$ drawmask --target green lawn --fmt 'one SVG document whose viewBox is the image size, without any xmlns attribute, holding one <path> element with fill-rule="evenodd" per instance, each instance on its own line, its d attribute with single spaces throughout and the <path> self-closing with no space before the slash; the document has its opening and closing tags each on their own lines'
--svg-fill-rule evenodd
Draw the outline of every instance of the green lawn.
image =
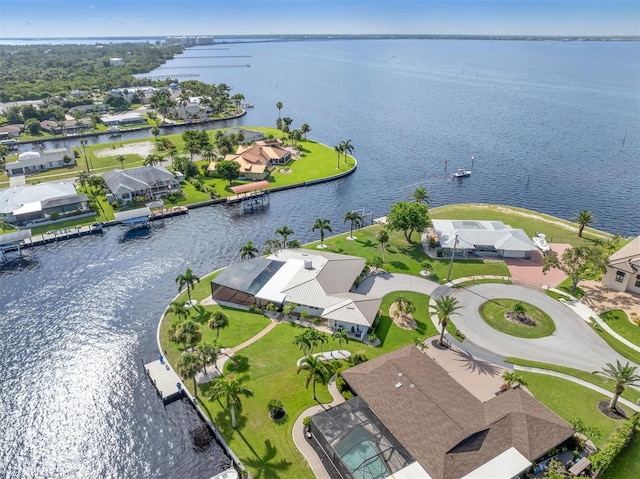
<svg viewBox="0 0 640 479">
<path fill-rule="evenodd" d="M 560 378 L 527 372 L 519 372 L 527 380 L 527 387 L 535 397 L 561 417 L 567 421 L 573 418 L 580 418 L 585 425 L 597 428 L 600 433 L 600 439 L 592 438 L 597 447 L 601 447 L 613 430 L 619 425 L 620 421 L 609 418 L 598 411 L 597 406 L 598 401 L 610 399 L 603 395 L 574 383 Z"/>
<path fill-rule="evenodd" d="M 488 301 L 482 304 L 480 308 L 480 313 L 484 321 L 493 328 L 503 333 L 522 338 L 539 338 L 551 335 L 555 330 L 555 325 L 550 316 L 540 309 L 528 303 L 506 298 L 501 298 Z M 526 315 L 536 324 L 532 326 L 514 323 L 505 319 L 504 315 L 506 311 L 513 311 L 514 306 L 520 302 L 526 309 Z"/>
<path fill-rule="evenodd" d="M 424 252 L 418 232 L 413 234 L 411 243 L 408 243 L 401 232 L 389 231 L 390 240 L 384 254 L 385 262 L 382 269 L 390 272 L 407 274 L 419 276 L 425 261 L 427 269 L 431 272 L 430 280 L 445 284 L 450 263 L 449 259 L 432 259 Z M 382 253 L 378 242 L 375 238 L 377 233 L 382 227 L 378 224 L 355 230 L 354 235 L 357 240 L 346 240 L 350 233 L 346 233 L 325 239 L 324 243 L 329 251 L 363 257 L 370 260 L 377 256 L 382 257 Z M 509 276 L 508 268 L 502 260 L 463 260 L 454 262 L 451 275 L 451 279 L 474 276 L 486 275 Z M 314 249 L 319 245 L 319 241 L 304 246 L 305 248 Z"/>
<path fill-rule="evenodd" d="M 640 327 L 630 322 L 626 313 L 622 310 L 611 310 L 599 315 L 602 320 L 613 330 L 629 341 L 638 346 L 640 346 Z"/>
<path fill-rule="evenodd" d="M 481 204 L 453 204 L 430 209 L 430 215 L 432 219 L 489 220 L 499 220 L 514 228 L 519 228 L 523 230 L 531 237 L 537 232 L 546 233 L 548 242 L 555 242 L 568 243 L 573 245 L 586 244 L 591 244 L 594 238 L 598 237 L 606 239 L 612 236 L 608 233 L 591 228 L 585 228 L 583 234 L 584 238 L 578 238 L 577 233 L 577 224 L 535 211 L 510 206 Z"/>
<path fill-rule="evenodd" d="M 548 363 L 544 363 L 517 358 L 507 358 L 506 362 L 517 365 L 533 367 L 563 373 L 591 383 L 613 392 L 615 388 L 615 382 L 600 375 L 596 375 L 586 371 L 552 364 Z M 635 403 L 640 399 L 640 391 L 627 387 L 623 393 L 622 397 Z"/>
<path fill-rule="evenodd" d="M 603 340 L 608 343 L 610 347 L 620 354 L 636 364 L 636 365 L 640 365 L 640 352 L 633 349 L 621 342 L 616 339 L 596 324 L 593 329 L 601 336 Z"/>
</svg>

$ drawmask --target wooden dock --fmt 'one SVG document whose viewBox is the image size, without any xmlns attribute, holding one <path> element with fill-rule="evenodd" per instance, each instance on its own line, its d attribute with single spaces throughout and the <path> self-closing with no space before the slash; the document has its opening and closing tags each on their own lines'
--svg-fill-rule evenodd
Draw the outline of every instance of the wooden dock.
<svg viewBox="0 0 640 479">
<path fill-rule="evenodd" d="M 175 206 L 171 208 L 161 208 L 163 209 L 153 211 L 149 217 L 151 221 L 159 219 L 181 215 L 188 214 L 188 208 L 185 206 Z"/>
<path fill-rule="evenodd" d="M 179 377 L 164 359 L 159 359 L 144 365 L 145 371 L 156 388 L 159 395 L 165 405 L 181 398 L 184 396 L 184 385 Z"/>
<path fill-rule="evenodd" d="M 103 232 L 103 227 L 101 223 L 95 223 L 96 224 L 61 229 L 44 233 L 40 235 L 35 235 L 22 241 L 21 247 L 26 247 L 37 246 L 55 242 L 93 234 L 99 234 Z"/>
</svg>

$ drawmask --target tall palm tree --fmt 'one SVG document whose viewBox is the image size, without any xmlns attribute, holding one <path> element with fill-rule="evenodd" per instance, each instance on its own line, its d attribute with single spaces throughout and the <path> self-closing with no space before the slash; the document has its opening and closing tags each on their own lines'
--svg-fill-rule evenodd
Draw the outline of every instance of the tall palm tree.
<svg viewBox="0 0 640 479">
<path fill-rule="evenodd" d="M 282 238 L 282 249 L 286 249 L 287 245 L 287 238 L 295 233 L 294 232 L 294 231 L 290 229 L 285 225 L 284 225 L 280 228 L 275 230 L 275 233 L 281 236 Z"/>
<path fill-rule="evenodd" d="M 298 365 L 297 373 L 304 371 L 308 371 L 305 380 L 305 387 L 308 388 L 310 381 L 312 384 L 313 400 L 317 401 L 316 390 L 316 381 L 319 380 L 324 383 L 330 378 L 330 371 L 328 367 L 327 361 L 321 361 L 319 356 L 306 355 L 301 361 L 299 367 Z"/>
<path fill-rule="evenodd" d="M 444 346 L 444 333 L 449 320 L 453 314 L 460 314 L 456 312 L 462 307 L 459 303 L 457 299 L 451 296 L 445 296 L 435 301 L 435 306 L 433 310 L 438 316 L 439 323 L 441 326 L 441 331 L 439 341 L 440 346 Z"/>
<path fill-rule="evenodd" d="M 180 376 L 185 379 L 193 379 L 194 397 L 197 398 L 197 388 L 196 375 L 201 371 L 201 365 L 199 356 L 197 353 L 183 352 L 177 363 L 177 371 Z"/>
<path fill-rule="evenodd" d="M 307 133 L 311 131 L 311 128 L 307 123 L 303 123 L 301 126 L 300 131 L 303 133 L 305 141 L 306 141 L 307 137 Z"/>
<path fill-rule="evenodd" d="M 618 399 L 625 389 L 626 386 L 635 386 L 640 385 L 640 375 L 636 373 L 637 369 L 637 366 L 631 366 L 629 362 L 628 362 L 623 366 L 617 359 L 615 367 L 612 363 L 606 363 L 605 367 L 603 367 L 601 371 L 594 371 L 593 374 L 601 375 L 607 378 L 612 379 L 615 383 L 614 393 L 609 404 L 609 409 L 615 412 Z"/>
<path fill-rule="evenodd" d="M 90 174 L 85 171 L 81 171 L 78 175 L 78 181 L 82 187 L 86 189 L 86 187 Z"/>
<path fill-rule="evenodd" d="M 117 162 L 118 160 L 121 164 L 121 169 L 124 169 L 124 163 L 126 159 L 127 158 L 123 155 L 119 155 L 117 158 Z"/>
<path fill-rule="evenodd" d="M 579 226 L 578 236 L 582 238 L 583 231 L 585 227 L 593 223 L 595 220 L 591 212 L 587 210 L 583 210 L 578 213 L 575 217 L 575 221 Z"/>
<path fill-rule="evenodd" d="M 216 364 L 218 359 L 220 350 L 216 341 L 209 343 L 205 343 L 197 346 L 197 352 L 199 356 L 200 362 L 204 370 L 205 374 L 208 374 L 206 367 L 209 365 L 213 365 L 217 368 Z"/>
<path fill-rule="evenodd" d="M 178 285 L 179 293 L 186 285 L 189 301 L 191 301 L 191 297 L 190 294 L 191 290 L 196 283 L 199 283 L 200 278 L 194 274 L 189 267 L 184 273 L 177 276 L 175 281 Z"/>
<path fill-rule="evenodd" d="M 351 139 L 350 139 L 343 141 L 341 144 L 342 148 L 341 149 L 344 156 L 345 163 L 347 163 L 347 156 L 352 154 L 355 149 L 353 145 L 351 143 Z"/>
<path fill-rule="evenodd" d="M 152 135 L 155 137 L 155 142 L 159 141 L 158 140 L 158 137 L 160 133 L 160 131 L 157 125 L 154 125 L 151 130 Z"/>
<path fill-rule="evenodd" d="M 283 107 L 283 106 L 282 102 L 278 101 L 276 104 L 276 106 L 278 110 L 279 117 L 277 118 L 281 118 L 280 116 L 281 110 Z"/>
<path fill-rule="evenodd" d="M 341 349 L 341 346 L 343 341 L 348 344 L 349 340 L 348 334 L 347 331 L 342 328 L 337 329 L 332 335 L 332 338 L 338 341 L 339 343 L 339 349 Z"/>
<path fill-rule="evenodd" d="M 211 318 L 208 322 L 208 327 L 216 330 L 216 339 L 220 338 L 219 337 L 220 329 L 223 329 L 229 326 L 229 319 L 227 315 L 221 311 L 214 311 Z"/>
<path fill-rule="evenodd" d="M 188 319 L 181 322 L 175 323 L 172 324 L 169 329 L 169 340 L 182 343 L 184 352 L 188 346 L 192 346 L 201 339 L 200 325 L 191 319 Z"/>
<path fill-rule="evenodd" d="M 323 247 L 324 235 L 324 231 L 332 232 L 330 224 L 330 220 L 325 218 L 323 219 L 317 217 L 314 224 L 312 227 L 312 232 L 316 230 L 320 230 L 320 247 Z"/>
<path fill-rule="evenodd" d="M 259 251 L 258 250 L 253 244 L 250 240 L 247 244 L 242 246 L 240 250 L 242 260 L 255 258 Z"/>
<path fill-rule="evenodd" d="M 152 153 L 153 154 L 148 154 L 143 163 L 143 165 L 148 166 L 153 166 L 162 162 L 162 158 L 161 157 L 157 155 Z"/>
<path fill-rule="evenodd" d="M 221 376 L 215 381 L 209 392 L 209 396 L 211 400 L 219 400 L 224 402 L 224 406 L 230 409 L 232 420 L 232 427 L 237 428 L 235 413 L 236 408 L 241 412 L 242 405 L 240 396 L 253 397 L 254 393 L 243 385 L 251 378 L 248 374 L 242 374 L 229 377 Z"/>
<path fill-rule="evenodd" d="M 407 299 L 400 295 L 395 298 L 394 302 L 396 306 L 395 316 L 404 318 L 404 317 L 409 315 L 415 313 L 416 309 L 415 305 L 412 301 Z"/>
<path fill-rule="evenodd" d="M 340 169 L 340 156 L 342 152 L 343 154 L 343 145 L 341 142 L 341 144 L 334 146 L 334 151 L 336 151 L 337 155 L 337 169 Z"/>
<path fill-rule="evenodd" d="M 422 187 L 418 187 L 412 192 L 411 197 L 414 198 L 417 203 L 420 203 L 424 201 L 425 203 L 429 204 L 430 198 L 430 196 L 426 189 L 427 188 L 420 186 Z"/>
<path fill-rule="evenodd" d="M 310 354 L 311 346 L 311 342 L 309 337 L 304 333 L 308 330 L 304 330 L 306 331 L 294 337 L 293 344 L 299 347 L 305 356 Z"/>
<path fill-rule="evenodd" d="M 344 222 L 350 221 L 350 238 L 354 238 L 353 233 L 354 226 L 358 227 L 362 225 L 363 218 L 359 213 L 355 211 L 345 213 Z"/>
<path fill-rule="evenodd" d="M 189 314 L 184 301 L 172 301 L 167 311 L 171 313 L 179 320 L 183 320 L 187 318 Z"/>
<path fill-rule="evenodd" d="M 385 253 L 386 247 L 388 244 L 390 238 L 389 235 L 388 231 L 384 229 L 380 229 L 375 237 L 380 244 L 382 255 L 383 263 L 385 260 Z"/>
<path fill-rule="evenodd" d="M 328 339 L 326 335 L 315 329 L 310 328 L 305 331 L 306 336 L 307 336 L 309 341 L 310 347 L 309 353 L 311 354 L 316 346 L 320 346 L 322 351 L 322 344 L 327 343 Z"/>
</svg>

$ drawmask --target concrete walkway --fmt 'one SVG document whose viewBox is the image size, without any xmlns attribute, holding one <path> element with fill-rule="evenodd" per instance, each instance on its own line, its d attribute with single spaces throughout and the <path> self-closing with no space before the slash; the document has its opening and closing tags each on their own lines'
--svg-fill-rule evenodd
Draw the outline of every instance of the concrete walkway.
<svg viewBox="0 0 640 479">
<path fill-rule="evenodd" d="M 611 398 L 613 395 L 610 391 L 578 378 L 562 373 L 554 371 L 524 366 L 514 365 L 514 370 L 543 374 L 564 379 L 583 386 Z M 640 412 L 640 405 L 637 405 L 623 398 L 619 398 L 618 402 L 635 411 Z"/>
<path fill-rule="evenodd" d="M 309 444 L 304 436 L 304 428 L 303 421 L 305 417 L 312 416 L 317 413 L 346 402 L 336 387 L 336 374 L 330 380 L 328 384 L 328 388 L 333 400 L 330 404 L 319 404 L 311 407 L 301 413 L 294 424 L 292 434 L 295 445 L 305 458 L 317 479 L 331 479 L 316 452 Z"/>
<path fill-rule="evenodd" d="M 313 354 L 313 357 L 319 357 L 319 361 L 336 360 L 343 360 L 347 359 L 351 356 L 351 352 L 346 350 L 327 351 Z M 305 356 L 301 356 L 297 361 L 297 366 L 301 366 L 300 365 Z"/>
</svg>

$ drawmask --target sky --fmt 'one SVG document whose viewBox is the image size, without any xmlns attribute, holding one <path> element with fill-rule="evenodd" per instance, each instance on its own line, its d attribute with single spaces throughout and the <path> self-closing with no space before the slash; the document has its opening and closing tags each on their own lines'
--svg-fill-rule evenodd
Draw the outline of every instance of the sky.
<svg viewBox="0 0 640 479">
<path fill-rule="evenodd" d="M 603 35 L 640 35 L 640 0 L 0 0 L 0 37 L 82 37 L 192 35 L 295 34 L 458 34 L 484 35 L 549 35 L 572 36 Z"/>
</svg>

